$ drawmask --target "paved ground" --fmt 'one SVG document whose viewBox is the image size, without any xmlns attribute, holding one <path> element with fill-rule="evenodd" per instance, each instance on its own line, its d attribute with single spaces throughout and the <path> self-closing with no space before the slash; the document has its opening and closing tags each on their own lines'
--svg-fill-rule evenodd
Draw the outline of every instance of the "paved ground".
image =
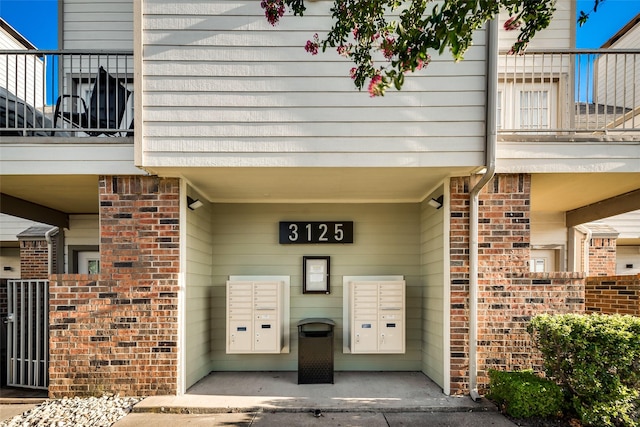
<svg viewBox="0 0 640 427">
<path fill-rule="evenodd" d="M 135 406 L 134 411 L 116 423 L 113 427 L 249 426 L 270 427 L 312 427 L 316 426 L 365 427 L 399 427 L 403 426 L 456 427 L 514 427 L 515 425 L 497 411 L 494 405 L 484 399 L 474 403 L 469 397 L 446 396 L 438 386 L 420 372 L 335 372 L 335 384 L 310 384 L 298 385 L 295 372 L 237 373 L 213 373 L 192 387 L 183 396 L 156 396 L 147 398 Z M 7 419 L 33 407 L 37 402 L 26 406 L 16 403 L 26 403 L 15 400 L 12 406 L 7 399 L 0 398 L 0 419 Z M 315 417 L 312 411 L 320 411 L 321 416 Z"/>
<path fill-rule="evenodd" d="M 374 413 L 368 412 L 326 413 L 317 418 L 311 413 L 277 413 L 270 413 L 202 414 L 194 415 L 132 413 L 116 423 L 113 427 L 166 427 L 189 426 L 199 427 L 210 426 L 244 426 L 277 427 L 287 426 L 294 427 L 334 426 L 349 427 L 390 427 L 413 426 L 446 427 L 514 427 L 515 425 L 497 412 L 483 413 L 449 413 L 445 412 L 427 413 L 414 412 L 408 413 Z"/>
</svg>

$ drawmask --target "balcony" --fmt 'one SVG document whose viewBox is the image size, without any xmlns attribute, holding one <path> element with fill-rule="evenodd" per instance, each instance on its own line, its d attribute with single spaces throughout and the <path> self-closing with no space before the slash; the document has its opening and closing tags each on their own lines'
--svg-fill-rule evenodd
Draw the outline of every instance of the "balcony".
<svg viewBox="0 0 640 427">
<path fill-rule="evenodd" d="M 499 139 L 508 141 L 545 140 L 558 140 L 562 141 L 581 140 L 634 141 L 640 136 L 640 49 L 608 49 L 582 50 L 531 50 L 522 55 L 510 55 L 506 52 L 500 52 L 498 63 L 497 123 Z"/>
<path fill-rule="evenodd" d="M 600 49 L 596 50 L 531 50 L 522 55 L 512 55 L 502 52 L 498 59 L 498 138 L 511 140 L 544 139 L 558 140 L 589 139 L 622 140 L 637 139 L 640 132 L 640 49 Z M 15 51 L 0 50 L 0 134 L 5 141 L 34 137 L 70 141 L 91 138 L 130 138 L 133 134 L 133 53 L 125 51 L 47 51 L 34 50 Z"/>
<path fill-rule="evenodd" d="M 104 143 L 108 137 L 113 141 L 131 140 L 133 133 L 133 107 L 134 103 L 133 82 L 133 53 L 129 51 L 88 51 L 0 50 L 0 134 L 6 142 L 37 138 L 43 142 L 45 138 L 52 142 L 89 141 L 95 138 Z"/>
</svg>

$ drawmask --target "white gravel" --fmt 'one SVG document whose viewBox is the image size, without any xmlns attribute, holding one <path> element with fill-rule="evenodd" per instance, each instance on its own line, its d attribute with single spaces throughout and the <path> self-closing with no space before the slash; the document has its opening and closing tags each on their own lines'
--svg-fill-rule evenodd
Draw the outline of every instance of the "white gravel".
<svg viewBox="0 0 640 427">
<path fill-rule="evenodd" d="M 132 397 L 104 396 L 100 397 L 78 398 L 78 397 L 47 401 L 24 413 L 6 421 L 0 422 L 0 427 L 43 427 L 47 426 L 54 427 L 109 427 L 129 413 L 134 405 L 143 398 Z"/>
</svg>

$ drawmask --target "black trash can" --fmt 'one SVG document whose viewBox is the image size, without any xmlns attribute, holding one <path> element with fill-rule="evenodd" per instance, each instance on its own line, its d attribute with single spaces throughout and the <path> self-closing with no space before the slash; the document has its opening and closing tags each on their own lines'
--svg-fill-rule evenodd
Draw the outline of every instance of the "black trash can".
<svg viewBox="0 0 640 427">
<path fill-rule="evenodd" d="M 330 319 L 322 318 L 311 318 L 301 320 L 298 324 L 298 384 L 307 384 L 334 383 L 333 356 L 333 330 L 336 323 Z"/>
</svg>

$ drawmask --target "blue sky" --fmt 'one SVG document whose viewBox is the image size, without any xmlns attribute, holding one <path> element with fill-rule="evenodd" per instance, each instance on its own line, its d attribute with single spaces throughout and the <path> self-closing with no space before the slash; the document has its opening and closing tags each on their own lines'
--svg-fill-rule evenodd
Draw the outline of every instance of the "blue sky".
<svg viewBox="0 0 640 427">
<path fill-rule="evenodd" d="M 40 49 L 57 49 L 57 0 L 0 0 L 0 15 L 32 43 Z M 594 48 L 599 47 L 640 11 L 640 0 L 605 0 L 598 9 L 597 13 L 591 14 L 589 21 L 586 25 L 577 29 L 577 48 Z M 578 10 L 590 10 L 593 5 L 593 0 L 577 0 Z"/>
</svg>

